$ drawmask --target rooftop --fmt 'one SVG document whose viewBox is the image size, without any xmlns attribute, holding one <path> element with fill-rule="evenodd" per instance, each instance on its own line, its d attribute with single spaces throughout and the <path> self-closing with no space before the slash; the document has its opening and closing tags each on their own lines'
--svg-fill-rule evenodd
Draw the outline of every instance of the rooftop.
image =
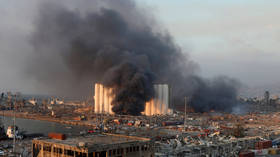
<svg viewBox="0 0 280 157">
<path fill-rule="evenodd" d="M 73 147 L 77 147 L 80 141 L 86 143 L 87 147 L 87 148 L 91 148 L 96 147 L 113 145 L 120 144 L 140 143 L 143 142 L 143 143 L 148 142 L 151 140 L 147 138 L 136 137 L 128 136 L 113 134 L 99 134 L 97 135 L 93 135 L 74 137 L 70 137 L 65 140 L 52 139 L 48 138 L 38 139 L 32 141 L 37 142 L 39 142 L 51 144 L 61 145 Z"/>
</svg>

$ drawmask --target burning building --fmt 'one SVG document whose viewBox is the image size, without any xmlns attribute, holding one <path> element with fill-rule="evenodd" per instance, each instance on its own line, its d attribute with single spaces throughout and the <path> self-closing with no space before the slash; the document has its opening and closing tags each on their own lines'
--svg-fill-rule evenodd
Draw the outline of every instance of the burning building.
<svg viewBox="0 0 280 157">
<path fill-rule="evenodd" d="M 167 84 L 156 84 L 154 85 L 153 85 L 155 93 L 155 94 L 154 98 L 149 101 L 148 100 L 145 104 L 145 109 L 142 113 L 143 115 L 147 115 L 147 116 L 159 114 L 159 115 L 170 114 L 172 113 L 172 109 L 169 108 L 169 102 L 170 98 L 169 93 L 169 88 Z M 97 84 L 99 83 L 95 84 L 95 90 L 94 101 L 95 99 L 94 112 L 97 113 L 110 114 L 114 114 L 113 110 L 112 109 L 113 105 L 112 101 L 113 101 L 115 97 L 113 93 L 113 88 L 109 88 L 104 86 L 103 84 Z"/>
</svg>

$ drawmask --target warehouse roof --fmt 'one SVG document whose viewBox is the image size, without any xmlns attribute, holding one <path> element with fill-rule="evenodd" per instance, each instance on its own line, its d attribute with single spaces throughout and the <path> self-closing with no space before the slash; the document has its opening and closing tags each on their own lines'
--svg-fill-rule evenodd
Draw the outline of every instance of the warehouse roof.
<svg viewBox="0 0 280 157">
<path fill-rule="evenodd" d="M 92 147 L 98 145 L 98 146 L 102 145 L 121 144 L 127 143 L 142 142 L 148 142 L 151 140 L 147 138 L 134 137 L 130 136 L 119 135 L 113 134 L 99 134 L 97 135 L 93 135 L 74 137 L 68 138 L 65 140 L 61 140 L 46 138 L 34 140 L 35 141 L 46 143 L 52 143 L 70 146 L 72 147 L 76 147 L 79 143 L 79 142 L 83 142 L 87 144 L 88 147 Z"/>
</svg>

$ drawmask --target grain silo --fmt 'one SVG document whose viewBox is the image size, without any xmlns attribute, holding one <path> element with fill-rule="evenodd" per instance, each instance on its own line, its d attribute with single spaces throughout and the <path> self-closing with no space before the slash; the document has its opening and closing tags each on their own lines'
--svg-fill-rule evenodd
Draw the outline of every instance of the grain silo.
<svg viewBox="0 0 280 157">
<path fill-rule="evenodd" d="M 169 88 L 167 84 L 155 84 L 154 86 L 155 94 L 154 98 L 146 103 L 145 106 L 145 111 L 141 113 L 148 116 L 153 115 L 159 115 L 172 114 L 172 109 L 169 108 Z M 95 84 L 95 93 L 94 97 L 95 103 L 94 112 L 97 113 L 102 114 L 100 113 L 107 114 L 114 114 L 112 111 L 112 101 L 114 97 L 113 93 L 112 92 L 113 88 L 108 88 L 99 83 Z"/>
<path fill-rule="evenodd" d="M 112 109 L 112 103 L 113 97 L 112 92 L 112 88 L 109 88 L 105 87 L 101 84 L 95 84 L 95 94 L 94 98 L 95 102 L 94 111 L 96 113 L 106 113 L 113 114 Z"/>
</svg>

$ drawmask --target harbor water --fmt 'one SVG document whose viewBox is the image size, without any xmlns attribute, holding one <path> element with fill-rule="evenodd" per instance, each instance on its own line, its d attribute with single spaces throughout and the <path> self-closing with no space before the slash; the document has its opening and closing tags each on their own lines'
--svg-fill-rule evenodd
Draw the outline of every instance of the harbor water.
<svg viewBox="0 0 280 157">
<path fill-rule="evenodd" d="M 19 127 L 19 131 L 24 133 L 27 134 L 39 134 L 48 135 L 48 133 L 53 132 L 59 133 L 63 133 L 67 135 L 76 135 L 80 134 L 80 132 L 87 130 L 87 127 L 81 126 L 75 126 L 64 124 L 57 123 L 53 122 L 44 121 L 27 119 L 20 118 L 16 118 L 15 124 Z M 6 130 L 8 127 L 13 125 L 13 117 L 4 117 L 0 116 L 1 120 Z"/>
</svg>

